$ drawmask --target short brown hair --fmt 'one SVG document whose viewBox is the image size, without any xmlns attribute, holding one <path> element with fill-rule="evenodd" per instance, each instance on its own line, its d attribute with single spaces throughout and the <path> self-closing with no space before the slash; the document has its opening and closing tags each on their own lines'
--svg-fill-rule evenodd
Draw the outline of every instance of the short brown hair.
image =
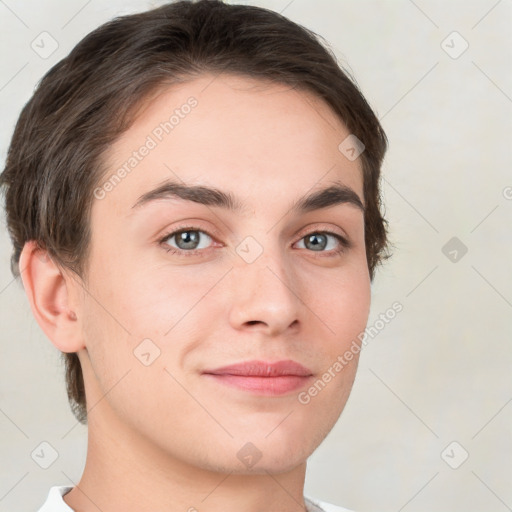
<svg viewBox="0 0 512 512">
<path fill-rule="evenodd" d="M 105 173 L 101 158 L 109 146 L 133 123 L 137 106 L 161 85 L 186 81 L 206 72 L 227 72 L 287 85 L 310 92 L 323 99 L 342 120 L 350 132 L 364 143 L 365 149 L 360 156 L 363 170 L 366 254 L 371 281 L 377 264 L 388 257 L 387 223 L 381 212 L 380 169 L 387 146 L 386 136 L 377 118 L 353 80 L 338 64 L 333 52 L 321 43 L 316 34 L 273 11 L 249 5 L 227 5 L 218 0 L 177 1 L 143 13 L 116 18 L 88 34 L 68 55 L 49 70 L 20 114 L 10 145 L 5 168 L 0 177 L 0 185 L 4 191 L 7 222 L 14 248 L 11 261 L 11 270 L 16 277 L 20 275 L 19 256 L 26 241 L 33 240 L 50 255 L 57 264 L 69 269 L 85 282 L 90 238 L 90 213 L 93 202 L 93 192 Z M 86 401 L 82 370 L 76 353 L 65 353 L 67 393 L 72 410 L 79 421 L 86 424 Z"/>
</svg>

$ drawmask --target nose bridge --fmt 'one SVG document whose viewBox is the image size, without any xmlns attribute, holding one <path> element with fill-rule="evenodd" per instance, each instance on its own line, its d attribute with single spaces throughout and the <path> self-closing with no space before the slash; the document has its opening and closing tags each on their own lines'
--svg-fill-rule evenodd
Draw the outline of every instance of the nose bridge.
<svg viewBox="0 0 512 512">
<path fill-rule="evenodd" d="M 284 253 L 277 243 L 259 247 L 260 254 L 256 256 L 257 247 L 255 241 L 249 239 L 242 242 L 237 248 L 238 260 L 232 273 L 232 299 L 230 320 L 235 328 L 243 328 L 243 326 L 257 326 L 271 333 L 281 332 L 299 320 L 301 301 L 298 296 L 296 279 Z"/>
</svg>

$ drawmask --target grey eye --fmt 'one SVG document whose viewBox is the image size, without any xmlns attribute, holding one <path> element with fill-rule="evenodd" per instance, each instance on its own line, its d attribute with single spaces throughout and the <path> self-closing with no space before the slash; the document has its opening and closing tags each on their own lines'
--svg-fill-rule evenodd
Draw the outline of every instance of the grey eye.
<svg viewBox="0 0 512 512">
<path fill-rule="evenodd" d="M 303 237 L 298 243 L 304 246 L 299 248 L 305 248 L 311 250 L 315 252 L 321 252 L 333 250 L 339 248 L 340 245 L 344 245 L 341 236 L 330 233 L 322 232 L 314 232 L 316 233 L 311 233 Z"/>
<path fill-rule="evenodd" d="M 206 248 L 211 240 L 211 237 L 203 231 L 191 229 L 181 230 L 170 234 L 166 239 L 168 241 L 175 240 L 176 245 L 166 242 L 172 247 L 185 251 Z M 206 239 L 206 244 L 204 241 L 202 248 L 200 245 L 202 239 Z"/>
</svg>

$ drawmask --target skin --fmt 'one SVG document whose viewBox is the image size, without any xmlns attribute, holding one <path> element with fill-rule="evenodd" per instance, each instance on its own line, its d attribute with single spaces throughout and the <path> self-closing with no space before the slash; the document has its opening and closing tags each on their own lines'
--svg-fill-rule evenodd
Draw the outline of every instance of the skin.
<svg viewBox="0 0 512 512">
<path fill-rule="evenodd" d="M 190 511 L 295 512 L 304 509 L 303 493 L 306 461 L 337 422 L 351 390 L 358 361 L 357 355 L 306 406 L 296 399 L 343 354 L 366 325 L 370 306 L 370 282 L 365 253 L 363 212 L 348 202 L 299 215 L 290 212 L 294 201 L 337 180 L 352 188 L 364 203 L 361 160 L 348 161 L 337 147 L 350 133 L 327 105 L 310 93 L 234 75 L 202 76 L 187 83 L 161 89 L 148 100 L 135 122 L 119 139 L 104 158 L 108 178 L 173 110 L 194 96 L 199 104 L 103 199 L 94 199 L 91 215 L 92 236 L 87 278 L 83 283 L 29 241 L 22 252 L 23 281 L 35 318 L 58 350 L 78 353 L 84 374 L 88 407 L 88 453 L 83 477 L 63 499 L 71 508 L 82 511 Z M 292 359 L 310 368 L 314 378 L 303 388 L 279 396 L 263 396 L 223 385 L 201 374 L 203 370 L 254 359 L 269 361 Z M 167 178 L 178 179 L 188 184 L 213 186 L 236 196 L 245 206 L 241 214 L 176 198 L 162 199 L 132 209 L 138 198 Z M 178 248 L 176 238 L 159 241 L 169 232 L 184 226 L 198 228 L 212 236 L 201 234 L 200 251 L 193 256 L 168 253 L 165 248 Z M 323 252 L 307 249 L 304 236 L 328 230 L 349 238 L 352 247 L 336 255 L 339 244 L 332 236 Z M 238 255 L 236 247 L 249 235 L 262 247 L 262 255 L 250 264 Z M 149 337 L 161 354 L 147 367 L 134 354 L 137 345 Z M 250 468 L 236 456 L 249 441 L 261 452 L 261 459 Z"/>
</svg>

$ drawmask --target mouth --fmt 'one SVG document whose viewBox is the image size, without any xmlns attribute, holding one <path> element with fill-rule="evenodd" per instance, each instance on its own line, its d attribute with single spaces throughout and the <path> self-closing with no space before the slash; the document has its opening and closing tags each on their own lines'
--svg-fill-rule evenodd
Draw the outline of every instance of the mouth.
<svg viewBox="0 0 512 512">
<path fill-rule="evenodd" d="M 297 362 L 290 360 L 285 360 L 276 362 L 254 361 L 248 361 L 211 370 L 204 371 L 203 374 L 221 384 L 257 394 L 274 396 L 281 395 L 295 391 L 309 383 L 313 376 L 313 372 Z"/>
</svg>

